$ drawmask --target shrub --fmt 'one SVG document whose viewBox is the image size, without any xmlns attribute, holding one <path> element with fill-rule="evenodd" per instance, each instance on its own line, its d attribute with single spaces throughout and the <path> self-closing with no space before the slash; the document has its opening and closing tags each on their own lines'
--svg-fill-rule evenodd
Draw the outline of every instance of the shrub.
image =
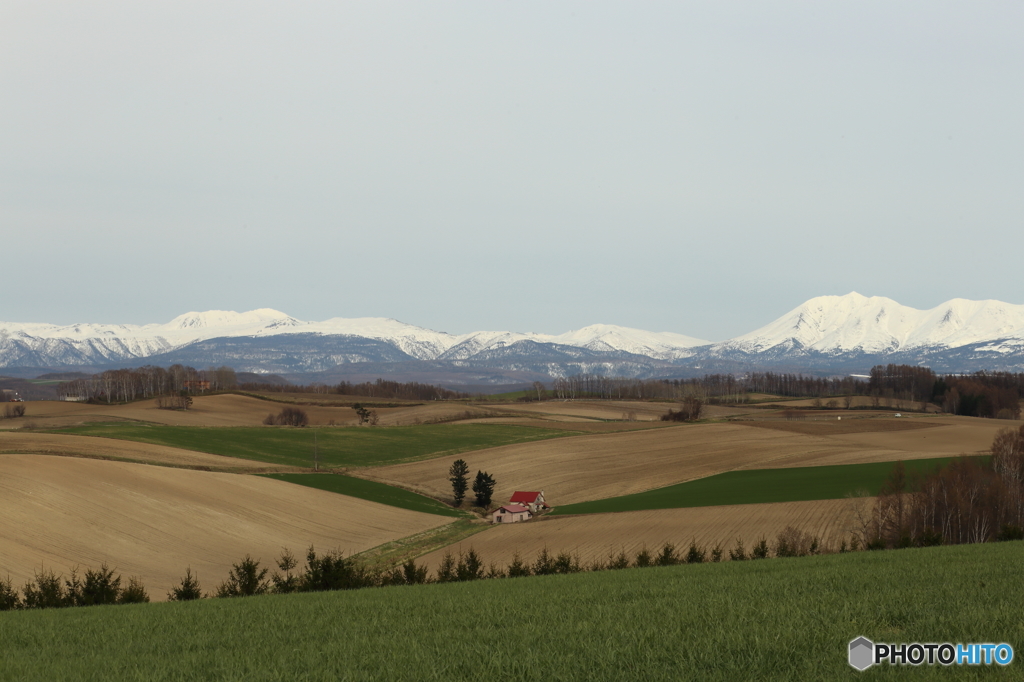
<svg viewBox="0 0 1024 682">
<path fill-rule="evenodd" d="M 453 582 L 457 579 L 456 568 L 456 562 L 450 551 L 445 553 L 439 566 L 436 572 L 436 582 L 440 583 Z"/>
<path fill-rule="evenodd" d="M 149 603 L 150 599 L 139 577 L 131 576 L 127 586 L 123 588 L 118 598 L 117 603 L 122 604 Z"/>
<path fill-rule="evenodd" d="M 22 403 L 15 404 L 9 404 L 5 406 L 4 413 L 4 418 L 15 418 L 24 417 L 26 410 L 26 406 Z"/>
<path fill-rule="evenodd" d="M 619 570 L 629 568 L 630 564 L 629 559 L 623 548 L 618 555 L 613 558 L 610 555 L 608 566 L 609 570 Z"/>
<path fill-rule="evenodd" d="M 484 577 L 484 570 L 482 560 L 472 547 L 464 556 L 460 553 L 459 560 L 456 566 L 456 579 L 459 581 L 468 581 L 480 579 Z"/>
<path fill-rule="evenodd" d="M 292 571 L 297 567 L 297 561 L 292 553 L 286 547 L 277 562 L 278 569 L 284 573 L 275 572 L 271 577 L 274 593 L 287 593 L 296 592 L 300 586 L 300 582 L 298 576 L 293 575 Z"/>
<path fill-rule="evenodd" d="M 577 573 L 582 571 L 578 556 L 571 555 L 567 552 L 560 552 L 553 562 L 554 572 L 560 574 L 564 574 Z"/>
<path fill-rule="evenodd" d="M 702 547 L 698 547 L 694 538 L 688 549 L 685 559 L 687 564 L 704 563 L 706 560 L 706 550 Z"/>
<path fill-rule="evenodd" d="M 58 608 L 72 605 L 67 598 L 67 593 L 61 581 L 60 577 L 51 570 L 41 569 L 23 588 L 23 605 L 25 609 L 48 608 Z"/>
<path fill-rule="evenodd" d="M 270 569 L 260 569 L 260 562 L 247 555 L 242 561 L 233 565 L 227 580 L 217 587 L 216 596 L 223 598 L 228 597 L 251 596 L 265 594 L 270 591 L 270 584 L 266 577 Z"/>
<path fill-rule="evenodd" d="M 712 549 L 711 554 L 711 561 L 717 563 L 722 561 L 723 555 L 723 549 L 720 543 Z"/>
<path fill-rule="evenodd" d="M 192 575 L 190 567 L 186 569 L 186 575 L 183 577 L 179 586 L 172 589 L 168 594 L 168 600 L 173 601 L 185 601 L 196 600 L 202 598 L 201 587 L 197 577 Z"/>
<path fill-rule="evenodd" d="M 523 577 L 529 577 L 532 573 L 531 568 L 523 562 L 517 550 L 514 555 L 512 563 L 508 565 L 507 574 L 508 578 Z"/>
<path fill-rule="evenodd" d="M 682 401 L 682 405 L 678 411 L 669 410 L 666 414 L 662 415 L 660 419 L 663 421 L 671 421 L 688 422 L 700 420 L 703 410 L 704 404 L 702 400 L 693 396 L 689 396 Z"/>
<path fill-rule="evenodd" d="M 1024 528 L 1013 524 L 1004 524 L 1001 529 L 997 539 L 1000 541 L 1024 540 Z"/>
<path fill-rule="evenodd" d="M 639 568 L 651 566 L 653 562 L 652 557 L 645 545 L 637 554 L 634 561 L 633 566 Z"/>
<path fill-rule="evenodd" d="M 284 407 L 278 415 L 269 414 L 263 421 L 263 425 L 274 425 L 285 426 L 304 427 L 308 425 L 309 421 L 307 413 L 302 409 L 291 407 Z"/>
<path fill-rule="evenodd" d="M 737 538 L 736 548 L 729 551 L 730 560 L 737 561 L 747 560 L 748 559 L 742 539 Z"/>
<path fill-rule="evenodd" d="M 663 547 L 655 562 L 658 566 L 667 566 L 679 564 L 679 558 L 676 552 L 674 545 L 670 543 L 666 543 Z"/>
<path fill-rule="evenodd" d="M 818 553 L 819 545 L 819 539 L 799 530 L 791 526 L 787 526 L 777 537 L 775 552 L 776 557 L 799 557 Z"/>
<path fill-rule="evenodd" d="M 75 570 L 71 572 L 72 580 L 67 583 L 68 593 L 68 599 L 78 606 L 84 606 L 104 604 L 116 604 L 121 591 L 121 577 L 114 575 L 114 571 L 104 563 L 98 570 L 86 570 L 84 582 L 79 584 Z"/>
<path fill-rule="evenodd" d="M 12 581 L 9 575 L 5 581 L 0 581 L 0 611 L 16 610 L 22 607 L 21 600 L 17 589 L 13 587 Z"/>
<path fill-rule="evenodd" d="M 307 552 L 307 567 L 300 584 L 299 591 L 326 591 L 357 588 L 371 586 L 375 584 L 374 578 L 364 566 L 352 560 L 346 560 L 340 550 L 334 550 L 318 557 L 312 545 Z"/>
<path fill-rule="evenodd" d="M 751 551 L 750 559 L 766 559 L 769 555 L 769 547 L 766 539 L 762 537 Z"/>
<path fill-rule="evenodd" d="M 533 567 L 533 575 L 550 575 L 556 573 L 554 560 L 550 555 L 546 547 L 541 550 Z"/>
</svg>

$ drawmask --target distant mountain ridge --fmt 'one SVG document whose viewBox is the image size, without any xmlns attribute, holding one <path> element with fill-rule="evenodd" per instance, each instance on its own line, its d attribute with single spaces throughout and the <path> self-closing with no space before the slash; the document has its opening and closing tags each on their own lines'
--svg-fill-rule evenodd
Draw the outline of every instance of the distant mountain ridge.
<svg viewBox="0 0 1024 682">
<path fill-rule="evenodd" d="M 844 296 L 823 296 L 811 299 L 758 330 L 718 343 L 670 332 L 652 332 L 600 323 L 558 335 L 497 331 L 453 335 L 407 324 L 388 318 L 334 318 L 321 322 L 304 322 L 275 310 L 189 312 L 163 324 L 136 325 L 94 324 L 59 325 L 0 322 L 0 368 L 96 368 L 148 364 L 230 365 L 239 371 L 320 377 L 325 381 L 373 376 L 414 376 L 442 383 L 475 384 L 514 383 L 583 373 L 639 377 L 683 377 L 715 372 L 738 372 L 769 369 L 823 373 L 861 372 L 880 362 L 925 364 L 944 372 L 991 370 L 1024 371 L 1024 305 L 955 299 L 923 312 L 889 299 L 851 293 Z"/>
</svg>

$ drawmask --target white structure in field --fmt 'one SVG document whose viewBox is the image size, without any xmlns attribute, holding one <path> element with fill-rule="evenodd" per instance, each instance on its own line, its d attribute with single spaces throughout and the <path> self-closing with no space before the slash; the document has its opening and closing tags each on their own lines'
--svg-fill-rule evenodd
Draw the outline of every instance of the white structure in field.
<svg viewBox="0 0 1024 682">
<path fill-rule="evenodd" d="M 532 516 L 531 511 L 522 505 L 514 504 L 503 506 L 494 512 L 491 519 L 492 523 L 512 523 L 529 520 Z"/>
</svg>

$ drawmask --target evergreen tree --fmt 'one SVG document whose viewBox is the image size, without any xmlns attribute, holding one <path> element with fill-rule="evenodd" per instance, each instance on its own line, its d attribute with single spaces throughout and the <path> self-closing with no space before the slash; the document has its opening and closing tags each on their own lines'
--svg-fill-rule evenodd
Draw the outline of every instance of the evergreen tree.
<svg viewBox="0 0 1024 682">
<path fill-rule="evenodd" d="M 486 508 L 490 505 L 495 485 L 495 479 L 486 472 L 478 471 L 473 487 L 473 491 L 476 496 L 477 507 Z"/>
<path fill-rule="evenodd" d="M 468 475 L 469 469 L 467 464 L 463 459 L 458 459 L 451 466 L 449 472 L 449 479 L 452 485 L 454 501 L 454 506 L 460 506 L 465 496 L 466 491 L 468 487 Z"/>
</svg>

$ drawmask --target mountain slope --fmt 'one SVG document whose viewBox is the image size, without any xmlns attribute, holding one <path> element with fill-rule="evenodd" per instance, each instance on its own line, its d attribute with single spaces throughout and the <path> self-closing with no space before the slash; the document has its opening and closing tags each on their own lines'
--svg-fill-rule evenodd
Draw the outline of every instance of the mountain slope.
<svg viewBox="0 0 1024 682">
<path fill-rule="evenodd" d="M 890 362 L 928 365 L 941 372 L 970 372 L 978 369 L 1024 371 L 1024 306 L 994 301 L 952 300 L 928 310 L 916 310 L 886 298 L 851 293 L 844 296 L 821 296 L 810 300 L 753 332 L 715 344 L 688 336 L 600 324 L 556 335 L 487 330 L 454 336 L 387 318 L 334 318 L 321 322 L 304 322 L 275 310 L 190 312 L 163 324 L 136 325 L 84 324 L 63 326 L 34 323 L 0 323 L 0 368 L 112 367 L 148 364 L 230 365 L 239 371 L 296 375 L 442 377 L 450 374 L 453 383 L 520 382 L 584 373 L 643 378 L 685 377 L 717 372 L 732 373 L 767 369 L 825 374 L 867 371 L 872 365 Z"/>
</svg>

